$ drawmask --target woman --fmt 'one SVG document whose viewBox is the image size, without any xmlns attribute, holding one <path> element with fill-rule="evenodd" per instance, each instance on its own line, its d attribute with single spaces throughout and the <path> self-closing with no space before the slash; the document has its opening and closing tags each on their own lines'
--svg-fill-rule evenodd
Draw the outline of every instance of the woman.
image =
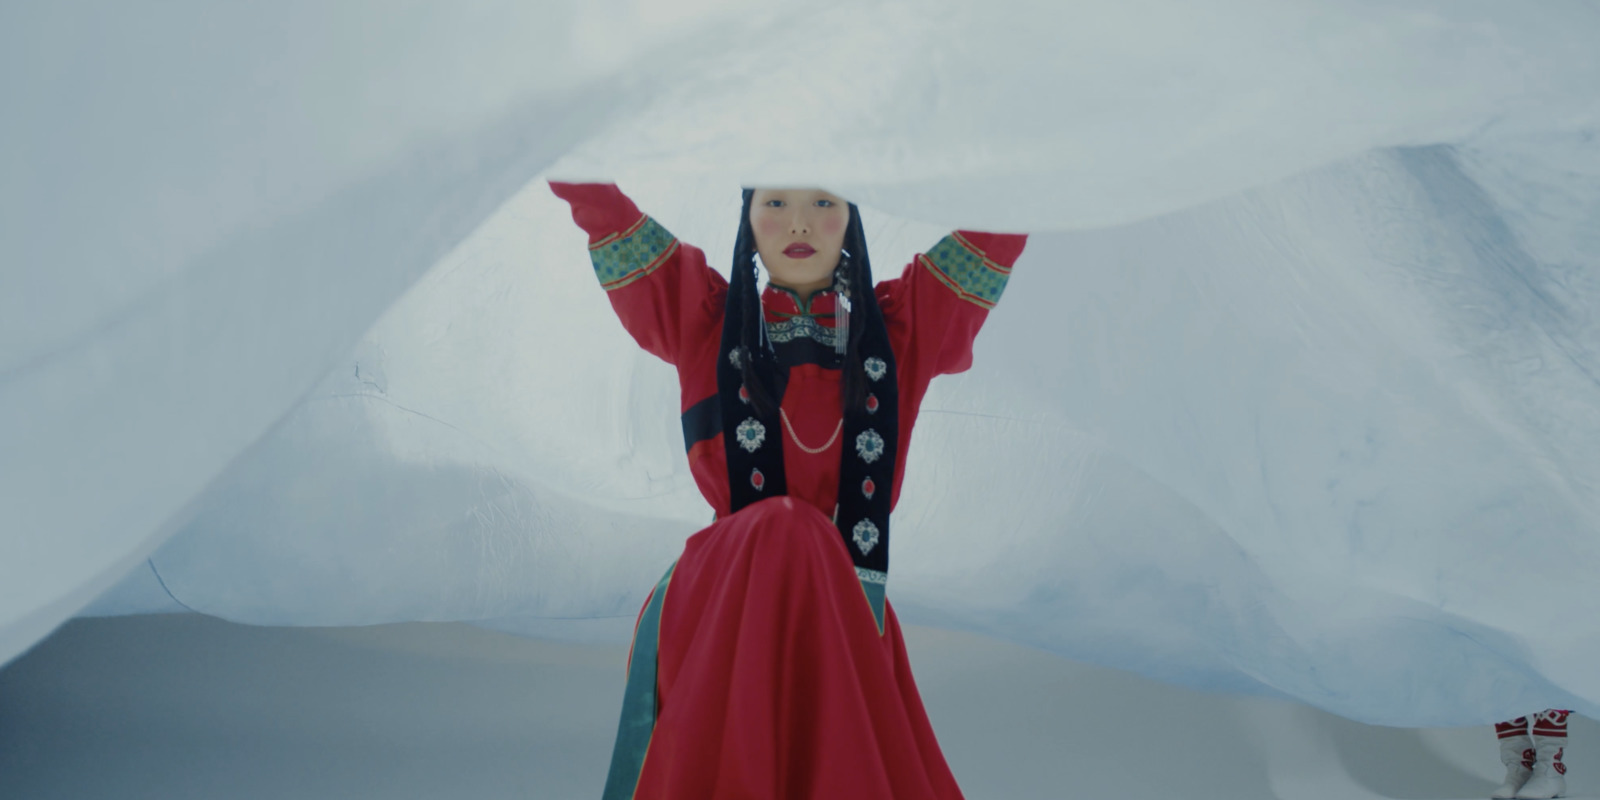
<svg viewBox="0 0 1600 800">
<path fill-rule="evenodd" d="M 1025 244 L 1026 236 L 955 232 L 908 266 L 900 278 L 874 285 L 857 207 L 819 189 L 746 189 L 730 283 L 709 267 L 702 251 L 676 240 L 611 184 L 550 184 L 588 235 L 596 274 L 625 327 L 645 349 L 676 366 L 680 377 L 682 422 L 691 471 L 718 518 L 692 537 L 647 601 L 636 630 L 621 721 L 605 798 L 960 798 L 916 691 L 894 612 L 885 599 L 891 510 L 903 475 L 904 457 L 921 400 L 932 377 L 969 368 L 972 343 Z M 769 274 L 769 288 L 757 293 L 756 255 Z"/>
</svg>

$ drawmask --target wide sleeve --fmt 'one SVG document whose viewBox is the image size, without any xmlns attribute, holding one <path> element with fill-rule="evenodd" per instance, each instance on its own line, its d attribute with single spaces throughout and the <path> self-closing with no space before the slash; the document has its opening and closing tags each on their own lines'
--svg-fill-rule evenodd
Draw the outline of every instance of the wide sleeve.
<svg viewBox="0 0 1600 800">
<path fill-rule="evenodd" d="M 913 260 L 899 278 L 878 283 L 877 294 L 895 345 L 898 367 L 903 376 L 921 384 L 937 375 L 963 372 L 972 365 L 972 345 L 987 316 L 1003 294 L 1015 263 L 1026 245 L 1027 235 L 956 231 Z"/>
<path fill-rule="evenodd" d="M 702 250 L 679 242 L 670 232 L 646 215 L 614 184 L 579 184 L 550 182 L 553 193 L 570 204 L 574 221 L 589 234 L 589 251 L 595 274 L 623 325 L 643 349 L 670 363 L 679 365 L 687 348 L 701 341 L 719 321 L 727 289 L 726 280 L 708 265 Z"/>
</svg>

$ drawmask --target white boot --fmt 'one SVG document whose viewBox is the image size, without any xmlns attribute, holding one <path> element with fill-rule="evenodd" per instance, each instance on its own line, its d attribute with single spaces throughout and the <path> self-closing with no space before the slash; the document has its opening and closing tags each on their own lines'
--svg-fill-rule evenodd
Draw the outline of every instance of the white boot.
<svg viewBox="0 0 1600 800">
<path fill-rule="evenodd" d="M 1532 737 L 1536 754 L 1536 761 L 1531 779 L 1515 794 L 1521 800 L 1546 800 L 1563 796 L 1566 791 L 1565 776 L 1566 769 L 1563 758 L 1566 741 L 1566 724 L 1568 711 L 1543 711 L 1536 717 Z"/>
<path fill-rule="evenodd" d="M 1524 733 L 1499 739 L 1500 758 L 1507 770 L 1504 783 L 1490 795 L 1496 800 L 1508 800 L 1518 796 L 1518 793 L 1529 780 L 1535 759 L 1535 752 L 1532 741 L 1524 729 Z"/>
</svg>

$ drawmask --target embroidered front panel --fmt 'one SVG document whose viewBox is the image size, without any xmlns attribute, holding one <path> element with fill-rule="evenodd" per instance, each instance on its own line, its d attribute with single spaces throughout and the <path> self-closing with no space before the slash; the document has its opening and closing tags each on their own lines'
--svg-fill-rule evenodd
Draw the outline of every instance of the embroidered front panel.
<svg viewBox="0 0 1600 800">
<path fill-rule="evenodd" d="M 776 344 L 785 344 L 801 338 L 810 339 L 831 348 L 835 347 L 837 342 L 837 334 L 834 328 L 822 325 L 813 316 L 801 315 L 786 320 L 767 323 L 768 338 Z"/>
<path fill-rule="evenodd" d="M 888 575 L 884 572 L 858 567 L 855 568 L 859 579 L 864 582 L 876 584 L 886 584 Z"/>
<path fill-rule="evenodd" d="M 613 291 L 628 285 L 650 274 L 662 265 L 677 251 L 679 244 L 675 237 L 649 217 L 645 215 L 629 229 L 606 237 L 590 246 L 591 259 L 598 279 L 605 291 Z"/>
<path fill-rule="evenodd" d="M 927 253 L 918 257 L 919 261 L 941 281 L 963 299 L 985 308 L 993 308 L 1000 298 L 1012 271 L 989 259 L 978 249 L 958 233 L 953 233 L 943 239 Z"/>
</svg>

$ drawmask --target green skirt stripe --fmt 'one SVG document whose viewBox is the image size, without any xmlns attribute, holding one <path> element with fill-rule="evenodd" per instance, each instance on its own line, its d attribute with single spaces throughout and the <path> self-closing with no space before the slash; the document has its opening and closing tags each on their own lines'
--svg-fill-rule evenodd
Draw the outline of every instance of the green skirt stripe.
<svg viewBox="0 0 1600 800">
<path fill-rule="evenodd" d="M 656 721 L 657 693 L 658 643 L 662 607 L 669 582 L 676 565 L 675 561 L 656 586 L 649 602 L 641 616 L 634 638 L 620 721 L 603 800 L 631 800 L 636 789 Z"/>
</svg>

